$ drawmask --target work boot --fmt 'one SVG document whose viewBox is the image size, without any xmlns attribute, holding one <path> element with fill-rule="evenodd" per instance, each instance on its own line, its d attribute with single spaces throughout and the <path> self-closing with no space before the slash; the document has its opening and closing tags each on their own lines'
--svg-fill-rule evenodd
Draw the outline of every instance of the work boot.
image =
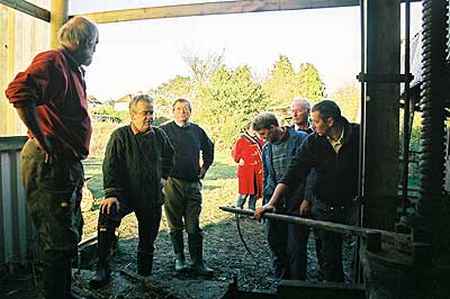
<svg viewBox="0 0 450 299">
<path fill-rule="evenodd" d="M 89 283 L 91 287 L 95 289 L 100 288 L 110 283 L 111 279 L 111 272 L 109 263 L 111 256 L 111 252 L 112 244 L 114 240 L 115 236 L 113 229 L 98 229 L 98 261 L 95 275 Z"/>
<path fill-rule="evenodd" d="M 137 259 L 137 271 L 139 275 L 144 276 L 150 276 L 152 272 L 153 260 L 153 254 L 149 254 L 141 252 L 138 252 Z"/>
<path fill-rule="evenodd" d="M 70 270 L 70 261 L 59 260 L 55 260 L 52 264 L 45 264 L 43 268 L 42 278 L 43 280 L 43 294 L 44 298 L 49 299 L 54 299 L 63 298 L 66 296 L 66 292 L 67 282 L 66 284 L 67 277 L 66 272 L 68 267 Z"/>
<path fill-rule="evenodd" d="M 177 231 L 175 232 L 171 232 L 170 234 L 176 258 L 175 261 L 175 271 L 178 272 L 182 272 L 187 270 L 188 268 L 186 264 L 184 252 L 183 232 L 181 231 Z"/>
<path fill-rule="evenodd" d="M 203 237 L 201 233 L 194 234 L 188 234 L 188 240 L 190 256 L 192 261 L 192 265 L 191 268 L 194 273 L 198 275 L 207 276 L 212 276 L 214 271 L 206 265 L 203 259 Z"/>
</svg>

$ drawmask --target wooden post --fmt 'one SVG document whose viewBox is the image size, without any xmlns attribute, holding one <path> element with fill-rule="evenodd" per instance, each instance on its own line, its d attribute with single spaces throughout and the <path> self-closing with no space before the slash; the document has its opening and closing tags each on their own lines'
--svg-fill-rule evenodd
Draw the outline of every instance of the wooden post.
<svg viewBox="0 0 450 299">
<path fill-rule="evenodd" d="M 57 40 L 57 33 L 60 27 L 67 21 L 68 13 L 68 0 L 51 0 L 51 4 L 50 33 L 50 44 L 51 48 L 56 48 L 60 46 Z"/>
<path fill-rule="evenodd" d="M 367 23 L 366 42 L 367 72 L 369 76 L 369 81 L 367 85 L 367 121 L 366 125 L 367 139 L 365 205 L 365 223 L 366 227 L 388 230 L 393 230 L 398 203 L 399 163 L 399 104 L 400 82 L 382 82 L 384 77 L 386 81 L 394 80 L 396 74 L 400 74 L 400 0 L 390 1 L 366 1 Z M 370 74 L 378 78 L 377 82 L 370 81 Z"/>
</svg>

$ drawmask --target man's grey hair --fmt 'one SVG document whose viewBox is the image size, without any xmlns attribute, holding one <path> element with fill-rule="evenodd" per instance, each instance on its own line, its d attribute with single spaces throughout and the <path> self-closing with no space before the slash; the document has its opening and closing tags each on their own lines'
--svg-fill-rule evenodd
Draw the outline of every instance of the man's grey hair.
<svg viewBox="0 0 450 299">
<path fill-rule="evenodd" d="M 259 114 L 258 114 L 253 121 L 252 128 L 256 131 L 264 129 L 270 129 L 272 126 L 279 127 L 279 123 L 277 118 L 274 113 L 268 112 L 263 112 Z"/>
<path fill-rule="evenodd" d="M 88 44 L 96 41 L 98 34 L 98 30 L 96 24 L 84 17 L 78 16 L 72 18 L 61 27 L 58 32 L 58 40 L 61 46 L 71 50 L 75 50 L 84 47 Z"/>
<path fill-rule="evenodd" d="M 129 104 L 129 111 L 130 113 L 134 113 L 135 112 L 135 108 L 138 103 L 141 102 L 148 103 L 146 104 L 152 105 L 154 104 L 154 100 L 150 95 L 146 94 L 138 94 L 133 96 Z"/>
<path fill-rule="evenodd" d="M 311 111 L 311 106 L 309 102 L 306 98 L 297 96 L 298 97 L 294 97 L 291 104 L 291 107 L 296 104 L 303 106 L 306 110 Z"/>
</svg>

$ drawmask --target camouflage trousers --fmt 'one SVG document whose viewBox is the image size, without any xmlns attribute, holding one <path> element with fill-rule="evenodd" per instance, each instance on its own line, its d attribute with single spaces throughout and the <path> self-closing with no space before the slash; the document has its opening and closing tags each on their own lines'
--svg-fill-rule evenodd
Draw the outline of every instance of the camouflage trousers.
<svg viewBox="0 0 450 299">
<path fill-rule="evenodd" d="M 80 209 L 81 191 L 84 179 L 83 166 L 79 160 L 62 158 L 58 157 L 49 163 L 45 162 L 44 153 L 31 138 L 25 145 L 21 153 L 21 164 L 22 178 L 26 193 L 27 207 L 38 236 L 38 262 L 42 267 L 41 278 L 44 298 L 69 298 L 71 282 L 71 261 L 77 251 L 77 245 L 81 238 L 83 222 Z"/>
</svg>

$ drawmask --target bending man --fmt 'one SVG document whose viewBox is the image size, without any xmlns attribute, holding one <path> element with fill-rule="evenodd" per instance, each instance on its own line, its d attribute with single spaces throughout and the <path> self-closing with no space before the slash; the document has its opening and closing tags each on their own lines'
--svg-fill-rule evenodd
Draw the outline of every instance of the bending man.
<svg viewBox="0 0 450 299">
<path fill-rule="evenodd" d="M 167 136 L 162 129 L 151 126 L 154 119 L 154 106 L 153 99 L 146 95 L 138 95 L 133 98 L 129 105 L 131 124 L 117 129 L 112 134 L 108 143 L 103 164 L 103 171 L 105 198 L 100 204 L 100 212 L 98 226 L 98 254 L 99 260 L 95 277 L 91 281 L 91 285 L 95 288 L 100 287 L 108 283 L 111 278 L 109 265 L 111 249 L 115 236 L 115 229 L 120 225 L 121 219 L 133 211 L 138 219 L 139 240 L 137 258 L 137 273 L 143 276 L 148 276 L 152 273 L 154 243 L 159 230 L 163 203 L 162 188 L 168 176 L 173 165 L 174 150 Z"/>
</svg>

